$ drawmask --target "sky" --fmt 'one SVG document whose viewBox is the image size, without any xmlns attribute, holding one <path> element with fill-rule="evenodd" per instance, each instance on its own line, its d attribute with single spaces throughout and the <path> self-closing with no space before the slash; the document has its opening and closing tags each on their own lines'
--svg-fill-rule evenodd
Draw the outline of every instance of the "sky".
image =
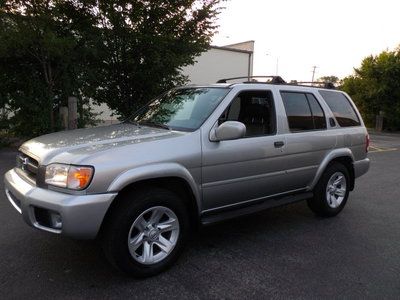
<svg viewBox="0 0 400 300">
<path fill-rule="evenodd" d="M 254 67 L 253 75 L 275 75 L 278 66 L 278 75 L 282 76 L 286 81 L 295 80 L 310 81 L 312 77 L 313 66 L 317 67 L 315 71 L 315 78 L 333 75 L 342 78 L 352 74 L 354 69 L 360 66 L 362 59 L 370 55 L 375 55 L 385 50 L 393 50 L 400 45 L 400 0 L 337 0 L 333 1 L 319 0 L 228 0 L 218 19 L 219 31 L 213 38 L 213 45 L 220 46 L 250 40 L 255 40 Z"/>
</svg>

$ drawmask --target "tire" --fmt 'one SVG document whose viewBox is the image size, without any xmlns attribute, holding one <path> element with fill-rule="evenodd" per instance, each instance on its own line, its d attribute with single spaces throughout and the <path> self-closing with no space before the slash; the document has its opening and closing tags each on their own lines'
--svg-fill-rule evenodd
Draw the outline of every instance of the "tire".
<svg viewBox="0 0 400 300">
<path fill-rule="evenodd" d="M 314 194 L 313 198 L 307 200 L 309 208 L 317 215 L 323 217 L 332 217 L 341 212 L 346 204 L 349 195 L 350 183 L 350 178 L 348 170 L 342 163 L 335 162 L 328 165 L 328 166 L 314 189 Z"/>
<path fill-rule="evenodd" d="M 169 190 L 153 187 L 148 187 L 144 189 L 135 190 L 128 194 L 121 195 L 118 203 L 107 218 L 102 237 L 103 250 L 110 263 L 119 270 L 128 275 L 139 278 L 153 276 L 169 268 L 178 258 L 186 242 L 189 230 L 189 220 L 187 208 L 181 198 Z"/>
</svg>

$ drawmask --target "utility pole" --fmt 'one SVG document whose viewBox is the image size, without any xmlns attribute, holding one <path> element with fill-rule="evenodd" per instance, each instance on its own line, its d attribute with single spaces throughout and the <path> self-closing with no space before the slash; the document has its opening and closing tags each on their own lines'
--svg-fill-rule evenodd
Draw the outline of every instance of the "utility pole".
<svg viewBox="0 0 400 300">
<path fill-rule="evenodd" d="M 312 75 L 312 80 L 310 81 L 314 82 L 315 73 L 317 66 L 315 66 L 311 67 L 313 68 Z"/>
<path fill-rule="evenodd" d="M 278 75 L 279 67 L 279 57 L 276 57 L 275 73 L 276 77 Z M 272 59 L 272 55 L 271 54 L 267 52 L 266 55 L 267 56 L 271 56 Z"/>
</svg>

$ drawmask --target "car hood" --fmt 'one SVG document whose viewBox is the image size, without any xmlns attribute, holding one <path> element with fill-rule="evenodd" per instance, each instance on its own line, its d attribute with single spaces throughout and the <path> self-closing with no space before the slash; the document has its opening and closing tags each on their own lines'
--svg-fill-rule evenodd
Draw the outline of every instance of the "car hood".
<svg viewBox="0 0 400 300">
<path fill-rule="evenodd" d="M 91 154 L 96 152 L 109 150 L 113 148 L 120 147 L 132 144 L 141 143 L 169 138 L 182 135 L 182 132 L 172 131 L 164 129 L 145 126 L 139 126 L 127 123 L 99 127 L 58 132 L 45 135 L 32 139 L 24 143 L 20 148 L 21 151 L 32 156 L 42 164 L 46 164 L 56 157 L 58 162 L 73 163 L 77 163 L 77 159 L 81 160 Z"/>
</svg>

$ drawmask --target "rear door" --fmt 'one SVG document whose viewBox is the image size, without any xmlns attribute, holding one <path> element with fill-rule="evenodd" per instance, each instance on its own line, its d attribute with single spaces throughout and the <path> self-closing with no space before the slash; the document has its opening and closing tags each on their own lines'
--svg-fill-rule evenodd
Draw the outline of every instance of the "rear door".
<svg viewBox="0 0 400 300">
<path fill-rule="evenodd" d="M 297 90 L 282 90 L 280 93 L 285 109 L 286 115 L 286 122 L 288 133 L 285 138 L 286 140 L 285 159 L 287 176 L 285 180 L 285 186 L 287 190 L 298 190 L 306 188 L 312 181 L 316 174 L 318 168 L 326 154 L 331 149 L 335 147 L 336 141 L 336 136 L 332 130 L 327 130 L 328 124 L 326 114 L 317 98 L 317 94 L 311 91 Z"/>
</svg>

